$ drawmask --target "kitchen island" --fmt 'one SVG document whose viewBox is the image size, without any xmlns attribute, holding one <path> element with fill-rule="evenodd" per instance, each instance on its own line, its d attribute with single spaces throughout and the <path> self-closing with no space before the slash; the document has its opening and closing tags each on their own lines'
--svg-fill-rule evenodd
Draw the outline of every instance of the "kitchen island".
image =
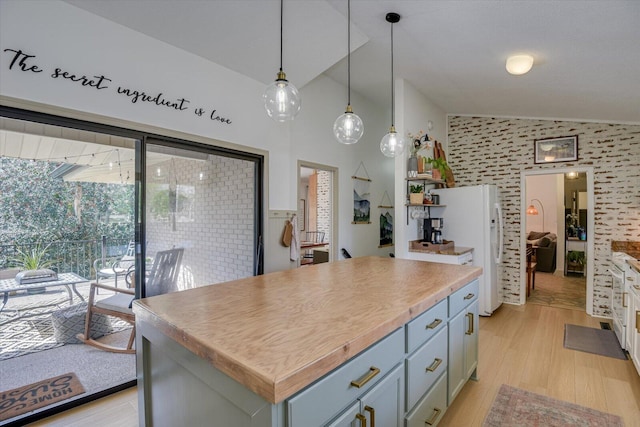
<svg viewBox="0 0 640 427">
<path fill-rule="evenodd" d="M 140 425 L 245 425 L 290 427 L 320 425 L 344 416 L 348 423 L 367 415 L 357 404 L 365 391 L 375 392 L 386 378 L 393 382 L 389 390 L 395 390 L 397 423 L 422 407 L 420 402 L 408 406 L 404 402 L 420 400 L 429 389 L 419 391 L 421 395 L 405 399 L 403 364 L 413 356 L 437 347 L 428 341 L 438 339 L 445 352 L 436 365 L 451 366 L 451 357 L 460 358 L 474 371 L 477 364 L 477 316 L 464 312 L 477 303 L 477 278 L 481 273 L 481 268 L 387 258 L 363 257 L 263 275 L 135 301 Z M 452 354 L 446 349 L 452 329 L 447 326 L 460 314 L 464 314 L 463 335 L 475 336 L 475 341 Z M 437 374 L 437 385 L 453 398 L 453 390 L 446 388 L 446 375 Z M 412 318 L 428 322 L 412 331 Z M 473 353 L 475 344 L 476 363 L 462 356 Z M 331 388 L 333 383 L 346 381 L 346 387 Z M 378 424 L 383 425 L 384 411 L 378 411 Z"/>
</svg>

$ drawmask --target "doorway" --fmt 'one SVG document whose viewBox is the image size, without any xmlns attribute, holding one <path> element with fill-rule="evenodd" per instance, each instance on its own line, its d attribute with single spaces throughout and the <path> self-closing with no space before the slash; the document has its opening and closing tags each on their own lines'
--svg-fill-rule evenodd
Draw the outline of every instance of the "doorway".
<svg viewBox="0 0 640 427">
<path fill-rule="evenodd" d="M 594 222 L 593 209 L 594 197 L 593 172 L 592 168 L 561 168 L 550 171 L 526 171 L 521 174 L 521 216 L 521 303 L 532 303 L 584 310 L 591 315 L 593 311 L 593 232 Z M 527 275 L 527 246 L 532 246 L 535 254 L 535 280 L 528 296 L 528 282 L 534 278 Z"/>
<path fill-rule="evenodd" d="M 330 262 L 337 259 L 337 209 L 338 191 L 336 186 L 338 170 L 334 167 L 308 162 L 298 161 L 298 230 L 300 238 L 300 259 L 299 266 Z"/>
</svg>

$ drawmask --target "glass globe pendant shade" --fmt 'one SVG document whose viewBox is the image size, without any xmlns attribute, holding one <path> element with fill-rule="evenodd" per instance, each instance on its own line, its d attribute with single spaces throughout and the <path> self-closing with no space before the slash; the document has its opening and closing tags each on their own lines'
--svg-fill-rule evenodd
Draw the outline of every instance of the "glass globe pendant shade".
<svg viewBox="0 0 640 427">
<path fill-rule="evenodd" d="M 337 141 L 343 144 L 349 145 L 357 143 L 363 134 L 363 123 L 359 116 L 354 113 L 350 105 L 348 105 L 344 114 L 340 115 L 336 120 L 333 127 L 333 131 Z"/>
<path fill-rule="evenodd" d="M 392 125 L 389 132 L 382 139 L 380 145 L 380 149 L 383 154 L 387 157 L 396 157 L 402 154 L 404 151 L 405 146 L 403 138 L 397 133 Z"/>
<path fill-rule="evenodd" d="M 263 97 L 265 108 L 269 117 L 278 122 L 283 122 L 295 119 L 301 108 L 301 99 L 295 86 L 289 83 L 284 72 L 280 71 L 275 82 L 269 85 L 265 90 Z"/>
</svg>

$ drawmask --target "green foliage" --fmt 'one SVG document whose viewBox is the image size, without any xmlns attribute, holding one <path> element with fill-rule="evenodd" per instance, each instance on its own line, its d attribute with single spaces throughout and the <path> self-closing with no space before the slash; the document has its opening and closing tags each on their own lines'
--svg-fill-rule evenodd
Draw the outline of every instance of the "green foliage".
<svg viewBox="0 0 640 427">
<path fill-rule="evenodd" d="M 444 179 L 446 172 L 449 168 L 449 167 L 446 161 L 442 158 L 432 159 L 434 158 L 429 158 L 428 157 L 427 162 L 432 165 L 432 168 L 437 169 L 439 170 L 442 177 Z"/>
<path fill-rule="evenodd" d="M 60 240 L 93 240 L 104 234 L 114 239 L 131 239 L 134 233 L 134 189 L 132 185 L 127 185 L 79 182 L 66 182 L 59 178 L 52 178 L 51 173 L 59 164 L 10 158 L 0 158 L 0 236 L 1 244 L 11 244 L 26 245 L 35 242 L 50 242 Z M 126 219 L 118 223 L 110 222 L 109 217 L 117 216 Z M 75 210 L 80 207 L 80 216 Z M 75 208 L 73 199 L 77 199 Z M 81 198 L 76 196 L 81 191 Z"/>
<path fill-rule="evenodd" d="M 410 187 L 410 192 L 413 193 L 419 193 L 423 192 L 423 185 L 415 185 L 411 184 Z"/>
<path fill-rule="evenodd" d="M 581 251 L 569 251 L 567 255 L 567 260 L 570 262 L 575 263 L 580 265 L 584 265 L 585 261 L 585 252 Z"/>
<path fill-rule="evenodd" d="M 50 267 L 54 264 L 54 260 L 46 260 L 48 245 L 43 249 L 39 243 L 29 249 L 23 249 L 17 248 L 16 250 L 18 255 L 11 260 L 13 264 L 26 270 L 36 270 Z"/>
</svg>

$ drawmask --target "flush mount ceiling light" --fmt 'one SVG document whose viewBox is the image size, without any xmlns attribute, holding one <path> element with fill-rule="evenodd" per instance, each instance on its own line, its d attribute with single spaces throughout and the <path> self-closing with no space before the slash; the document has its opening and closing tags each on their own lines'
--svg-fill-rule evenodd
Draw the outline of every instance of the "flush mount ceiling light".
<svg viewBox="0 0 640 427">
<path fill-rule="evenodd" d="M 281 0 L 280 21 L 280 68 L 275 81 L 267 87 L 263 95 L 266 110 L 268 115 L 276 121 L 281 122 L 293 120 L 300 110 L 301 106 L 301 99 L 297 89 L 287 79 L 282 67 L 283 47 L 283 0 Z"/>
<path fill-rule="evenodd" d="M 534 58 L 530 55 L 513 55 L 507 58 L 506 65 L 506 69 L 510 74 L 515 75 L 521 75 L 526 73 L 531 70 L 534 60 Z"/>
<path fill-rule="evenodd" d="M 345 112 L 337 118 L 334 124 L 333 129 L 334 134 L 338 142 L 348 145 L 357 143 L 363 134 L 363 125 L 362 121 L 358 115 L 354 114 L 350 102 L 350 17 L 350 0 L 348 0 L 348 12 L 347 16 L 348 20 L 347 36 L 348 60 L 348 101 Z"/>
<path fill-rule="evenodd" d="M 571 171 L 566 174 L 566 178 L 569 179 L 577 179 L 578 177 L 578 172 Z"/>
<path fill-rule="evenodd" d="M 380 145 L 381 152 L 388 157 L 396 157 L 402 154 L 404 150 L 404 140 L 396 131 L 394 126 L 395 112 L 395 100 L 394 79 L 393 42 L 393 24 L 399 22 L 400 18 L 400 15 L 396 13 L 388 13 L 386 16 L 386 21 L 391 23 L 391 111 L 391 124 L 389 132 L 382 139 Z"/>
</svg>

